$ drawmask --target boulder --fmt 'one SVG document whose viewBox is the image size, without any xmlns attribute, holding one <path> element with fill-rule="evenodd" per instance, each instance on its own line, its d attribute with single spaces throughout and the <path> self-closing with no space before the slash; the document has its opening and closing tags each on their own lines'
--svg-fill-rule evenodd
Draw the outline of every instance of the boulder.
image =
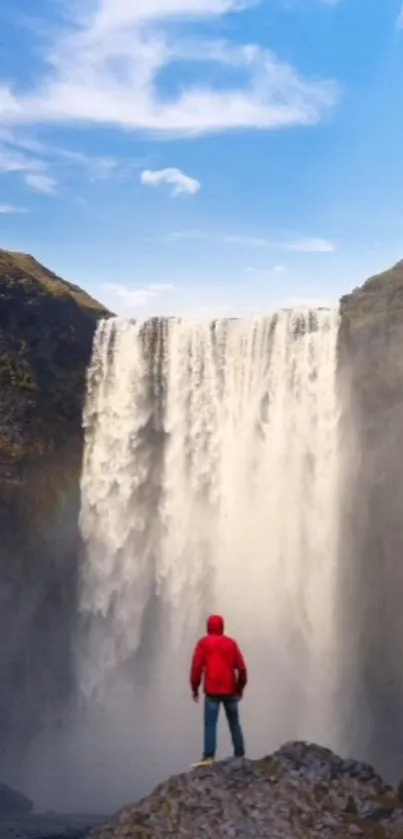
<svg viewBox="0 0 403 839">
<path fill-rule="evenodd" d="M 279 751 L 260 760 L 232 759 L 218 763 L 211 769 L 197 769 L 172 778 L 159 786 L 153 793 L 135 805 L 123 808 L 108 825 L 92 830 L 92 839 L 162 839 L 167 836 L 178 839 L 264 839 L 346 839 L 350 836 L 360 836 L 375 839 L 401 839 L 403 835 L 403 807 L 394 791 L 369 765 L 353 760 L 344 760 L 329 750 L 310 743 L 297 742 L 285 744 Z"/>
</svg>

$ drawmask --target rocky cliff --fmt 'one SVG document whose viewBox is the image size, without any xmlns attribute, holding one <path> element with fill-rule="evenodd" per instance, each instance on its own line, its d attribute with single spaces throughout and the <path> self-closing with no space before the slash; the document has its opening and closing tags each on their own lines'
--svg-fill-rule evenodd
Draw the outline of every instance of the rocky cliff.
<svg viewBox="0 0 403 839">
<path fill-rule="evenodd" d="M 78 486 L 82 449 L 81 419 L 86 369 L 90 356 L 94 331 L 99 318 L 109 315 L 106 310 L 77 287 L 61 279 L 27 255 L 0 250 L 0 634 L 2 641 L 0 664 L 0 739 L 7 755 L 7 741 L 23 740 L 40 728 L 44 717 L 58 708 L 58 699 L 68 691 L 70 629 L 69 622 L 74 611 L 76 579 Z"/>
<path fill-rule="evenodd" d="M 349 662 L 344 677 L 350 706 L 357 709 L 347 735 L 350 743 L 356 740 L 356 748 L 394 777 L 401 772 L 403 748 L 403 673 L 402 647 L 403 627 L 403 275 L 403 261 L 390 270 L 369 279 L 364 285 L 341 299 L 341 324 L 339 336 L 339 367 L 343 412 L 342 435 L 342 495 L 344 506 L 342 521 L 340 568 L 340 637 L 349 655 Z"/>
</svg>

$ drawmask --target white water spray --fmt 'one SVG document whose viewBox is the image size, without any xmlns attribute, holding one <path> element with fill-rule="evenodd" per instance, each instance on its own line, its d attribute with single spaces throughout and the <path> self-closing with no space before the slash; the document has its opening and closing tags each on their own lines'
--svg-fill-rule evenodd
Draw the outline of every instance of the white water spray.
<svg viewBox="0 0 403 839">
<path fill-rule="evenodd" d="M 191 758 L 195 740 L 190 737 L 178 756 L 177 739 L 199 725 L 191 715 L 187 684 L 189 657 L 209 611 L 223 612 L 229 633 L 237 637 L 249 663 L 250 683 L 243 709 L 249 752 L 259 754 L 283 740 L 298 736 L 337 746 L 335 696 L 338 656 L 335 621 L 338 538 L 338 413 L 335 384 L 338 313 L 293 311 L 260 318 L 198 322 L 158 319 L 135 323 L 116 320 L 102 321 L 97 332 L 89 376 L 85 418 L 85 452 L 82 479 L 81 529 L 86 548 L 83 572 L 81 607 L 87 621 L 81 645 L 80 677 L 83 693 L 109 705 L 111 726 L 117 713 L 116 684 L 125 683 L 125 700 L 134 708 L 138 725 L 133 741 L 141 739 L 138 727 L 149 730 L 141 759 L 151 763 L 159 749 L 168 753 L 155 775 L 181 768 L 180 760 Z M 159 628 L 152 644 L 149 638 L 150 626 Z M 181 732 L 167 733 L 176 724 Z"/>
</svg>

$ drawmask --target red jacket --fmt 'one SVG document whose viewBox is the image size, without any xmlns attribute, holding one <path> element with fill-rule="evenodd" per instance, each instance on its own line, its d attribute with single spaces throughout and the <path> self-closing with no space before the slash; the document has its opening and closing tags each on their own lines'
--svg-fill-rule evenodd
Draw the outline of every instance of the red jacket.
<svg viewBox="0 0 403 839">
<path fill-rule="evenodd" d="M 241 696 L 247 683 L 247 668 L 241 652 L 235 640 L 225 635 L 223 618 L 219 616 L 211 616 L 207 623 L 207 636 L 201 639 L 196 646 L 193 657 L 190 676 L 191 688 L 195 695 L 198 691 L 204 675 L 204 693 L 209 696 Z"/>
</svg>

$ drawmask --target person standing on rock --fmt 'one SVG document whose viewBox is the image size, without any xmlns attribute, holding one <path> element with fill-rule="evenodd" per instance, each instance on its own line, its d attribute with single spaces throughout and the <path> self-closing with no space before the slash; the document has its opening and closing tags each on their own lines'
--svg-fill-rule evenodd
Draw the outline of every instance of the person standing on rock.
<svg viewBox="0 0 403 839">
<path fill-rule="evenodd" d="M 217 739 L 217 725 L 220 707 L 223 705 L 230 730 L 235 757 L 245 756 L 244 738 L 239 719 L 239 703 L 247 683 L 247 670 L 244 658 L 236 641 L 224 634 L 224 621 L 221 616 L 211 615 L 207 622 L 207 635 L 198 642 L 194 651 L 191 668 L 190 681 L 194 702 L 199 702 L 199 690 L 203 678 L 205 696 L 204 715 L 204 750 L 202 760 L 193 766 L 211 766 L 215 758 Z"/>
</svg>

